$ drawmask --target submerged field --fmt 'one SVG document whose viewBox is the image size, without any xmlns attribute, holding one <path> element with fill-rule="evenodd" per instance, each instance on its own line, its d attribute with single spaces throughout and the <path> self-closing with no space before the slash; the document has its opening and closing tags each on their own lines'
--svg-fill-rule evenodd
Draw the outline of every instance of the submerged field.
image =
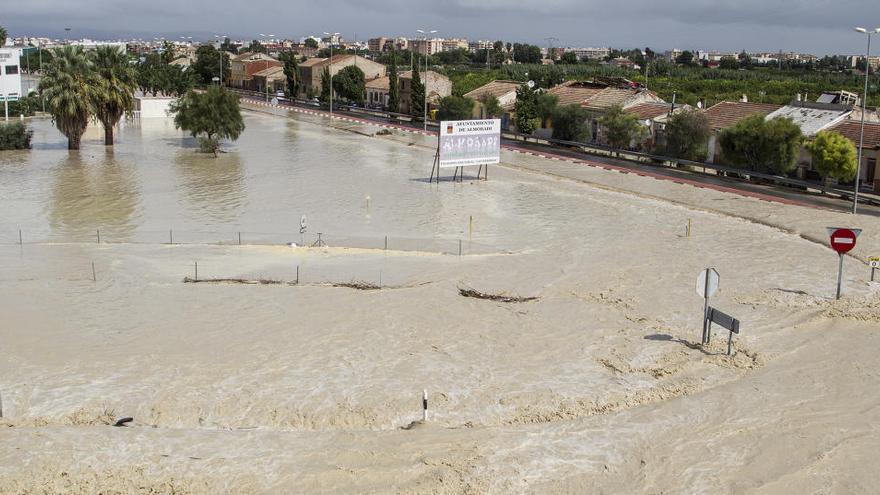
<svg viewBox="0 0 880 495">
<path fill-rule="evenodd" d="M 83 151 L 70 155 L 48 122 L 35 122 L 34 151 L 0 156 L 1 327 L 0 393 L 5 427 L 0 432 L 0 493 L 277 492 L 314 493 L 871 493 L 870 454 L 880 444 L 874 350 L 880 342 L 880 284 L 868 284 L 863 257 L 880 249 L 880 221 L 859 219 L 866 232 L 846 266 L 846 298 L 833 301 L 837 257 L 819 242 L 826 226 L 853 221 L 843 214 L 779 204 L 506 153 L 487 181 L 426 183 L 432 155 L 429 139 L 403 133 L 377 138 L 371 126 L 349 123 L 330 128 L 317 117 L 285 118 L 252 113 L 243 137 L 216 160 L 195 153 L 192 141 L 162 123 L 127 126 L 112 152 L 99 145 L 100 133 L 88 134 Z M 711 265 L 721 273 L 721 289 L 712 304 L 744 322 L 733 357 L 726 357 L 726 334 L 719 332 L 709 348 L 699 346 L 702 302 L 693 289 L 698 271 Z M 460 296 L 461 288 L 538 299 L 513 304 Z M 273 280 L 285 284 L 189 283 L 197 262 L 200 279 Z M 429 390 L 430 421 L 420 424 L 422 389 Z M 135 418 L 125 429 L 108 426 L 122 416 Z M 315 242 L 320 231 L 328 247 L 290 247 Z M 299 235 L 301 215 L 307 215 L 307 233 Z"/>
</svg>

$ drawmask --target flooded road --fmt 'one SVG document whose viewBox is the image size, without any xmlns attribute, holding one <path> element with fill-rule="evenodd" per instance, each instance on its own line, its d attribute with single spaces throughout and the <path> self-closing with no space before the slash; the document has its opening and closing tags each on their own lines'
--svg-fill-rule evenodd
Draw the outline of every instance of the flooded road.
<svg viewBox="0 0 880 495">
<path fill-rule="evenodd" d="M 241 232 L 247 240 L 283 243 L 299 240 L 300 216 L 307 215 L 309 243 L 319 231 L 327 238 L 349 238 L 466 239 L 471 225 L 473 242 L 506 247 L 521 247 L 523 240 L 541 236 L 546 219 L 546 205 L 536 202 L 530 184 L 513 184 L 502 181 L 438 187 L 425 183 L 433 155 L 422 148 L 408 149 L 382 139 L 335 131 L 310 123 L 248 113 L 245 132 L 237 142 L 227 143 L 218 159 L 196 152 L 194 139 L 175 130 L 170 120 L 148 120 L 125 124 L 113 149 L 102 146 L 100 129 L 89 128 L 80 151 L 68 153 L 64 140 L 47 119 L 32 121 L 35 145 L 33 151 L 0 154 L 0 192 L 6 211 L 0 227 L 0 242 L 17 242 L 19 228 L 27 241 L 92 241 L 99 229 L 105 241 L 167 242 L 169 228 L 175 231 L 176 242 L 216 242 L 231 239 Z"/>
</svg>

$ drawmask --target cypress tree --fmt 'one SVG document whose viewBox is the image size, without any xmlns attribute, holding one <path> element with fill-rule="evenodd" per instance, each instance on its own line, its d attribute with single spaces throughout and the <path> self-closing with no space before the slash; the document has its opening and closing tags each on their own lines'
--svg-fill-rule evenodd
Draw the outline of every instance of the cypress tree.
<svg viewBox="0 0 880 495">
<path fill-rule="evenodd" d="M 396 59 L 396 52 L 392 50 L 391 57 L 391 64 L 389 72 L 389 93 L 388 110 L 395 113 L 399 112 L 399 94 L 398 75 Z"/>
<path fill-rule="evenodd" d="M 419 70 L 414 70 L 412 73 L 412 81 L 410 109 L 411 109 L 410 114 L 417 117 L 422 117 L 424 112 L 425 88 L 420 79 L 420 75 Z"/>
</svg>

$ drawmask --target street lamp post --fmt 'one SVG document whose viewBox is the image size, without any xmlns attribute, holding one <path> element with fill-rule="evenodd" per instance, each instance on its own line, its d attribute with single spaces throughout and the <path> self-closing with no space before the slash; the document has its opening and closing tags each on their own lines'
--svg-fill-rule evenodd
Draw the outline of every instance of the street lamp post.
<svg viewBox="0 0 880 495">
<path fill-rule="evenodd" d="M 275 34 L 266 34 L 260 33 L 261 38 L 261 43 L 263 43 L 266 54 L 265 54 L 268 58 L 268 50 L 267 41 L 274 41 Z M 265 78 L 266 101 L 269 102 L 269 89 L 268 85 L 269 79 L 267 74 Z M 269 67 L 269 61 L 265 59 L 266 67 L 266 71 Z"/>
<path fill-rule="evenodd" d="M 423 108 L 423 117 L 424 131 L 427 131 L 427 105 L 428 83 L 429 74 L 428 73 L 428 42 L 427 35 L 437 33 L 437 30 L 426 30 L 418 29 L 417 32 L 422 34 L 423 42 L 423 47 L 425 51 L 425 69 L 426 69 L 423 93 L 424 97 Z"/>
<path fill-rule="evenodd" d="M 219 81 L 219 87 L 222 87 L 223 79 L 222 81 L 223 71 L 223 67 L 222 63 L 224 57 L 223 42 L 221 42 L 219 49 L 220 68 Z M 220 35 L 214 35 L 214 37 L 220 39 L 221 37 Z M 224 41 L 226 37 L 224 34 L 222 37 Z"/>
<path fill-rule="evenodd" d="M 857 166 L 854 184 L 854 192 L 852 210 L 853 215 L 857 213 L 860 180 L 862 153 L 862 148 L 864 141 L 864 130 L 867 99 L 868 86 L 870 70 L 870 56 L 871 38 L 872 34 L 880 33 L 880 28 L 877 28 L 872 31 L 856 26 L 855 31 L 867 35 L 867 42 L 865 76 L 864 92 L 862 96 L 862 111 L 860 129 L 860 135 L 859 144 L 857 152 Z"/>
<path fill-rule="evenodd" d="M 341 33 L 332 33 L 324 32 L 324 34 L 328 36 L 330 40 L 330 59 L 329 66 L 328 70 L 330 75 L 330 88 L 329 93 L 330 117 L 332 120 L 333 106 L 333 71 L 332 67 L 333 61 L 333 38 L 338 37 Z"/>
</svg>

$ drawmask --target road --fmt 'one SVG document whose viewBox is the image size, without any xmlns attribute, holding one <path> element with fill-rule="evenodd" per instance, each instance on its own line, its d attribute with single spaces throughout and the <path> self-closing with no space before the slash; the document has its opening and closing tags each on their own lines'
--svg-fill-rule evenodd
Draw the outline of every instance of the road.
<svg viewBox="0 0 880 495">
<path fill-rule="evenodd" d="M 830 210 L 846 212 L 851 210 L 851 201 L 835 197 L 772 184 L 761 184 L 742 179 L 712 174 L 707 174 L 657 165 L 650 165 L 617 158 L 596 155 L 561 147 L 504 138 L 502 142 L 506 149 L 528 152 L 543 156 L 574 159 L 591 166 L 607 166 L 685 183 L 697 183 L 708 187 L 755 197 L 787 203 L 796 203 Z M 334 116 L 346 118 L 424 134 L 422 123 L 399 121 L 391 122 L 385 117 L 338 108 L 334 108 Z M 866 199 L 870 198 L 875 204 L 859 204 L 859 214 L 880 217 L 880 196 L 862 194 Z M 329 116 L 329 112 L 317 107 L 284 104 L 287 106 Z M 264 99 L 245 96 L 248 100 L 265 104 Z M 427 134 L 436 135 L 430 124 Z"/>
</svg>

